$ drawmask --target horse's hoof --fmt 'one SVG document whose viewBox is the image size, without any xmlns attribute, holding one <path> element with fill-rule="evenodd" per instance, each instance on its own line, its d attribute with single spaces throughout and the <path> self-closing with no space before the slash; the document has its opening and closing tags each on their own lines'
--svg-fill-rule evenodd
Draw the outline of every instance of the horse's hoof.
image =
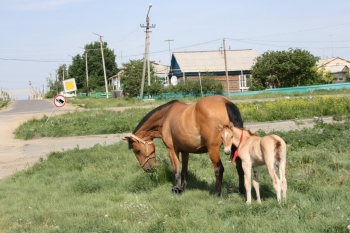
<svg viewBox="0 0 350 233">
<path fill-rule="evenodd" d="M 181 193 L 182 195 L 183 190 L 181 188 L 174 186 L 172 188 L 172 192 L 180 195 Z"/>
</svg>

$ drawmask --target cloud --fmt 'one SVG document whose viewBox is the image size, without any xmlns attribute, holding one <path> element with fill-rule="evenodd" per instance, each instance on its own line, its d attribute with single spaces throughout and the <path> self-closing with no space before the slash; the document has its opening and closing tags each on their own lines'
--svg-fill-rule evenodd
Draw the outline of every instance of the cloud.
<svg viewBox="0 0 350 233">
<path fill-rule="evenodd" d="M 61 7 L 65 5 L 71 4 L 76 2 L 83 1 L 81 0 L 12 0 L 13 2 L 12 8 L 13 8 L 20 11 L 42 11 L 53 10 Z"/>
</svg>

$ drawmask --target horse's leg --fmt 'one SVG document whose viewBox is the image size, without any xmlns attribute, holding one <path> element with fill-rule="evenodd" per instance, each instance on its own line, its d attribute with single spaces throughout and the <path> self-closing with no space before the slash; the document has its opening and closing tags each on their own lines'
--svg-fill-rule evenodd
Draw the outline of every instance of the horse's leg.
<svg viewBox="0 0 350 233">
<path fill-rule="evenodd" d="M 281 182 L 282 196 L 283 199 L 286 200 L 287 185 L 287 181 L 285 175 L 285 169 L 286 165 L 285 160 L 283 162 L 282 160 L 279 166 L 280 178 Z"/>
<path fill-rule="evenodd" d="M 219 196 L 221 195 L 222 179 L 223 179 L 224 167 L 221 161 L 220 156 L 220 145 L 217 147 L 208 149 L 209 155 L 214 167 L 214 172 L 216 177 L 215 192 L 215 196 Z"/>
<path fill-rule="evenodd" d="M 181 152 L 182 156 L 182 168 L 181 175 L 182 183 L 182 187 L 183 191 L 185 191 L 187 187 L 188 168 L 188 165 L 189 153 L 185 152 Z"/>
<path fill-rule="evenodd" d="M 169 156 L 172 163 L 175 177 L 175 186 L 172 187 L 172 192 L 179 194 L 181 194 L 182 190 L 181 183 L 180 164 L 179 160 L 178 153 L 176 152 L 172 149 L 168 149 Z"/>
<path fill-rule="evenodd" d="M 242 161 L 240 157 L 237 157 L 235 164 L 236 162 L 236 168 L 239 178 L 239 191 L 241 194 L 245 194 L 246 191 L 245 188 L 244 174 L 245 174 L 243 169 L 242 166 Z M 233 153 L 235 151 L 234 149 Z"/>
<path fill-rule="evenodd" d="M 257 200 L 258 203 L 261 203 L 260 194 L 260 187 L 258 174 L 259 172 L 259 167 L 253 167 L 254 176 L 253 181 L 253 185 L 256 192 Z"/>
<path fill-rule="evenodd" d="M 244 181 L 246 192 L 246 203 L 249 204 L 251 203 L 251 169 L 252 167 L 250 163 L 242 162 L 242 167 L 245 175 L 244 176 Z"/>
<path fill-rule="evenodd" d="M 279 203 L 281 200 L 281 182 L 276 173 L 276 168 L 275 164 L 271 163 L 272 164 L 266 164 L 267 166 L 268 171 L 271 178 L 273 182 L 273 185 L 277 195 L 277 199 Z"/>
</svg>

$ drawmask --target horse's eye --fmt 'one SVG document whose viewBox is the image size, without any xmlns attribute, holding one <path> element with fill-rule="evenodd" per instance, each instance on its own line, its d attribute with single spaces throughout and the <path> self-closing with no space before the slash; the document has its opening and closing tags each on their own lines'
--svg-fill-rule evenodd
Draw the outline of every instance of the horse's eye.
<svg viewBox="0 0 350 233">
<path fill-rule="evenodd" d="M 140 152 L 140 150 L 135 150 L 134 152 L 135 154 L 139 154 Z"/>
</svg>

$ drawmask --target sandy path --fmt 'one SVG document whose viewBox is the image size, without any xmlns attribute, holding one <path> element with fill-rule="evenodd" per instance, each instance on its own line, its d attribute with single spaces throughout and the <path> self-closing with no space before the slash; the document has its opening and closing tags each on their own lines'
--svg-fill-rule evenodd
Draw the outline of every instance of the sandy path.
<svg viewBox="0 0 350 233">
<path fill-rule="evenodd" d="M 72 149 L 78 146 L 81 148 L 88 148 L 97 144 L 106 145 L 115 143 L 120 141 L 122 137 L 129 134 L 98 135 L 90 136 L 69 137 L 59 138 L 44 138 L 29 140 L 23 140 L 15 139 L 13 133 L 18 126 L 24 122 L 33 118 L 42 118 L 44 115 L 49 116 L 51 112 L 47 113 L 37 113 L 0 116 L 0 180 L 8 176 L 9 176 L 15 172 L 29 167 L 36 163 L 41 158 L 45 158 L 51 151 L 61 151 L 65 149 Z M 53 115 L 61 114 L 67 111 L 74 111 L 76 108 L 68 105 L 64 107 L 65 111 L 55 112 Z"/>
</svg>

